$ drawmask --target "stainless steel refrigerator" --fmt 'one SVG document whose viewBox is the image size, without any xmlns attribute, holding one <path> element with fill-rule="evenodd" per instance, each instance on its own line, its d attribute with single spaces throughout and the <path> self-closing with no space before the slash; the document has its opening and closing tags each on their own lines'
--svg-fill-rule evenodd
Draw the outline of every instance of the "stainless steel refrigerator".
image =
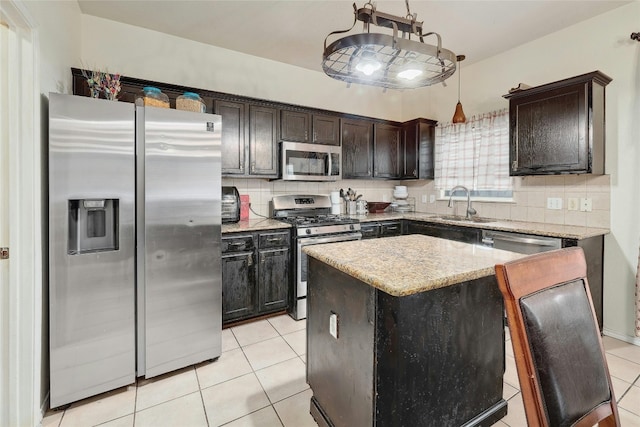
<svg viewBox="0 0 640 427">
<path fill-rule="evenodd" d="M 50 404 L 53 408 L 135 382 L 136 377 L 151 377 L 217 357 L 221 354 L 221 276 L 220 253 L 221 223 L 221 120 L 219 116 L 51 93 L 49 99 L 49 309 L 50 331 Z"/>
</svg>

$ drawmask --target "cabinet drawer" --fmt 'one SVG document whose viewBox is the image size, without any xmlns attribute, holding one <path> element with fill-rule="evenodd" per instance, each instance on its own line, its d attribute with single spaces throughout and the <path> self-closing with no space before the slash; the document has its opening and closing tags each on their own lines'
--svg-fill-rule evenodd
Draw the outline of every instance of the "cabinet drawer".
<svg viewBox="0 0 640 427">
<path fill-rule="evenodd" d="M 250 251 L 254 249 L 255 245 L 254 246 L 253 236 L 249 235 L 242 235 L 244 236 L 222 237 L 221 242 L 221 253 L 228 253 L 246 251 Z"/>
<path fill-rule="evenodd" d="M 267 233 L 259 235 L 259 248 L 263 249 L 267 248 L 284 247 L 288 247 L 290 244 L 290 237 L 289 232 L 280 232 L 278 233 Z"/>
<path fill-rule="evenodd" d="M 380 226 L 380 236 L 392 236 L 401 235 L 402 228 L 400 222 L 393 222 L 389 223 L 382 223 Z"/>
</svg>

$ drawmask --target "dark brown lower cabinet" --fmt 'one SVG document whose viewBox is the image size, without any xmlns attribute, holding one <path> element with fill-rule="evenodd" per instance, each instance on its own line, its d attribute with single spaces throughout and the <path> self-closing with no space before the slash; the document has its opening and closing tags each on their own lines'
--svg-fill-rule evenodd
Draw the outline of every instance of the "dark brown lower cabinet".
<svg viewBox="0 0 640 427">
<path fill-rule="evenodd" d="M 255 313 L 257 306 L 257 296 L 255 282 L 255 255 L 253 239 L 252 235 L 243 234 L 230 237 L 223 237 L 222 242 L 222 301 L 223 323 L 246 318 Z"/>
<path fill-rule="evenodd" d="M 502 397 L 505 362 L 503 302 L 494 275 L 438 289 L 401 297 L 394 297 L 317 260 L 309 257 L 309 274 L 307 333 L 307 378 L 313 393 L 311 400 L 311 413 L 319 425 L 326 427 L 419 426 L 490 426 L 507 414 L 507 403 Z M 336 315 L 336 334 L 331 334 L 330 317 Z"/>
<path fill-rule="evenodd" d="M 259 250 L 258 282 L 259 296 L 259 312 L 268 312 L 287 308 L 289 276 L 290 260 L 289 248 L 281 249 Z"/>
<path fill-rule="evenodd" d="M 222 301 L 223 325 L 240 320 L 245 320 L 265 314 L 287 309 L 290 285 L 290 276 L 289 272 L 291 263 L 290 242 L 290 234 L 289 229 L 283 230 L 268 230 L 250 233 L 231 233 L 223 235 L 222 242 Z"/>
</svg>

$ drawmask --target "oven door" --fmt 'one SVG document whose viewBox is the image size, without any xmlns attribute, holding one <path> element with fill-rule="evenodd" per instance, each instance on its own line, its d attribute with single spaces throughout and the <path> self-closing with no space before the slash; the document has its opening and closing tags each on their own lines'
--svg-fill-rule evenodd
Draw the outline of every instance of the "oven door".
<svg viewBox="0 0 640 427">
<path fill-rule="evenodd" d="M 335 181 L 341 179 L 341 147 L 316 144 L 298 143 L 284 141 L 282 144 L 282 180 L 289 180 L 312 181 Z"/>
<path fill-rule="evenodd" d="M 308 256 L 301 250 L 304 246 L 316 244 L 331 243 L 347 241 L 360 240 L 362 236 L 360 232 L 354 232 L 332 235 L 326 235 L 314 237 L 302 237 L 297 239 L 296 258 L 296 280 L 294 304 L 295 316 L 296 319 L 301 319 L 306 317 L 307 275 L 308 269 Z"/>
</svg>

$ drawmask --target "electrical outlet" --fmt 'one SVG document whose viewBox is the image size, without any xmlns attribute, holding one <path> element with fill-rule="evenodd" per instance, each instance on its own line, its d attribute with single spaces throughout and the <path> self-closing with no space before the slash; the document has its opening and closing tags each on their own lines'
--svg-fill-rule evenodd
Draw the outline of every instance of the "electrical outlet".
<svg viewBox="0 0 640 427">
<path fill-rule="evenodd" d="M 329 331 L 332 336 L 336 339 L 338 339 L 338 316 L 337 314 L 332 312 L 330 315 L 329 322 Z"/>
<path fill-rule="evenodd" d="M 385 202 L 389 202 L 389 196 L 385 194 L 382 197 L 382 201 Z"/>
<path fill-rule="evenodd" d="M 581 198 L 580 201 L 580 211 L 587 212 L 591 212 L 592 210 L 592 199 L 590 198 Z"/>
<path fill-rule="evenodd" d="M 579 208 L 578 198 L 569 198 L 567 199 L 568 203 L 567 210 L 572 211 L 577 211 Z"/>
<path fill-rule="evenodd" d="M 436 196 L 434 195 L 430 195 L 429 199 L 429 203 L 435 203 L 436 199 Z"/>
<path fill-rule="evenodd" d="M 422 195 L 421 198 L 421 202 L 423 203 L 427 203 L 427 195 Z"/>
<path fill-rule="evenodd" d="M 554 210 L 558 210 L 562 209 L 562 198 L 547 198 L 547 209 Z"/>
</svg>

